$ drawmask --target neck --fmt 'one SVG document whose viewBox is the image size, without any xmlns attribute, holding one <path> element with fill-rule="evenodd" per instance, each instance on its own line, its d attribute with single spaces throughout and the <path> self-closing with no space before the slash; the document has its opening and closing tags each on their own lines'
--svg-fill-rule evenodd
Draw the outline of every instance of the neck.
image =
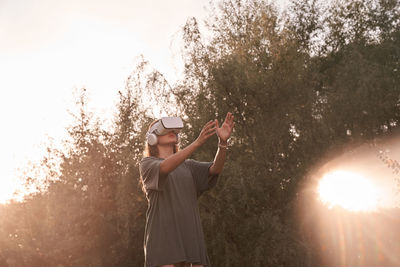
<svg viewBox="0 0 400 267">
<path fill-rule="evenodd" d="M 173 155 L 174 152 L 173 151 L 174 147 L 173 146 L 169 144 L 170 145 L 158 145 L 159 157 L 162 158 L 166 159 L 167 158 L 172 155 Z"/>
</svg>

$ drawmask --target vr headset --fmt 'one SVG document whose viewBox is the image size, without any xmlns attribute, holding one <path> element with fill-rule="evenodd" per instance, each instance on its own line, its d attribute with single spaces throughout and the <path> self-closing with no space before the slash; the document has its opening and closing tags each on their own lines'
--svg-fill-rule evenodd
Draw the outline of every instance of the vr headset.
<svg viewBox="0 0 400 267">
<path fill-rule="evenodd" d="M 147 142 L 148 144 L 152 146 L 157 144 L 158 140 L 157 141 L 157 136 L 164 135 L 172 131 L 177 134 L 178 134 L 183 127 L 183 121 L 178 117 L 163 117 L 155 123 L 146 134 Z"/>
</svg>

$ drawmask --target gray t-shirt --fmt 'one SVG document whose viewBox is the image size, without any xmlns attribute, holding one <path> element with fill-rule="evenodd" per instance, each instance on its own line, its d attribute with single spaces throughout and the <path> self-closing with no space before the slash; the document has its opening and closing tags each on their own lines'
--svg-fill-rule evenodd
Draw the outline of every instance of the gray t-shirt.
<svg viewBox="0 0 400 267">
<path fill-rule="evenodd" d="M 143 179 L 146 195 L 148 202 L 148 209 L 146 213 L 146 225 L 144 239 L 145 267 L 151 267 L 182 262 L 188 262 L 211 267 L 208 259 L 200 217 L 197 199 L 203 192 L 216 185 L 218 175 L 210 176 L 208 170 L 212 163 L 210 162 L 203 162 L 187 159 L 174 170 L 168 174 L 167 178 L 160 179 L 159 174 L 159 167 L 163 159 L 154 157 L 145 157 L 140 163 L 140 173 Z"/>
</svg>

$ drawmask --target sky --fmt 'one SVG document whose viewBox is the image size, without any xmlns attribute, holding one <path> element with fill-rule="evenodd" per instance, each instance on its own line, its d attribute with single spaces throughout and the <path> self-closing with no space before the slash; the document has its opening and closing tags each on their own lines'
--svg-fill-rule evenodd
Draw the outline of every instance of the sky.
<svg viewBox="0 0 400 267">
<path fill-rule="evenodd" d="M 119 90 L 123 89 L 125 81 L 134 68 L 141 54 L 153 67 L 161 71 L 171 83 L 177 80 L 182 70 L 181 59 L 179 55 L 180 43 L 180 31 L 189 17 L 195 17 L 201 20 L 205 17 L 208 0 L 171 0 L 167 1 L 117 0 L 112 1 L 98 0 L 75 0 L 63 1 L 41 0 L 0 0 L 0 113 L 1 133 L 0 144 L 0 176 L 2 188 L 1 196 L 18 183 L 16 177 L 19 169 L 24 167 L 28 161 L 37 161 L 44 152 L 48 137 L 54 138 L 57 142 L 66 136 L 66 127 L 73 122 L 69 112 L 74 106 L 74 90 L 84 87 L 88 89 L 89 105 L 96 115 L 106 120 L 111 118 Z"/>
</svg>

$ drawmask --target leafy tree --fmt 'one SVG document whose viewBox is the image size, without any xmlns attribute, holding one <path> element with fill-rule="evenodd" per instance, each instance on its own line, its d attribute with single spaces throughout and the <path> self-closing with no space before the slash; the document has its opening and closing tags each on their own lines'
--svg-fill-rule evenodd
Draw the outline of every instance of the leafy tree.
<svg viewBox="0 0 400 267">
<path fill-rule="evenodd" d="M 184 36 L 187 60 L 185 78 L 176 93 L 193 129 L 198 129 L 202 123 L 216 115 L 220 116 L 231 109 L 238 121 L 227 167 L 217 189 L 201 201 L 212 254 L 212 261 L 219 265 L 240 266 L 250 262 L 255 266 L 297 265 L 306 266 L 314 249 L 310 243 L 305 247 L 296 231 L 295 219 L 292 215 L 297 202 L 299 188 L 305 181 L 308 172 L 333 148 L 339 151 L 349 144 L 367 141 L 390 130 L 398 124 L 398 104 L 399 99 L 397 65 L 398 57 L 395 24 L 396 10 L 389 16 L 378 13 L 394 3 L 373 1 L 335 2 L 325 10 L 315 1 L 297 1 L 291 17 L 282 24 L 273 6 L 261 1 L 224 1 L 208 25 L 213 34 L 208 43 L 203 40 L 195 19 L 189 20 L 184 29 Z M 384 30 L 377 30 L 376 17 L 384 18 L 391 17 L 393 23 Z M 391 32 L 389 40 L 384 39 L 386 34 L 379 36 L 379 32 Z M 200 157 L 209 158 L 206 153 L 202 151 Z M 327 10 L 325 17 L 320 15 Z"/>
</svg>

